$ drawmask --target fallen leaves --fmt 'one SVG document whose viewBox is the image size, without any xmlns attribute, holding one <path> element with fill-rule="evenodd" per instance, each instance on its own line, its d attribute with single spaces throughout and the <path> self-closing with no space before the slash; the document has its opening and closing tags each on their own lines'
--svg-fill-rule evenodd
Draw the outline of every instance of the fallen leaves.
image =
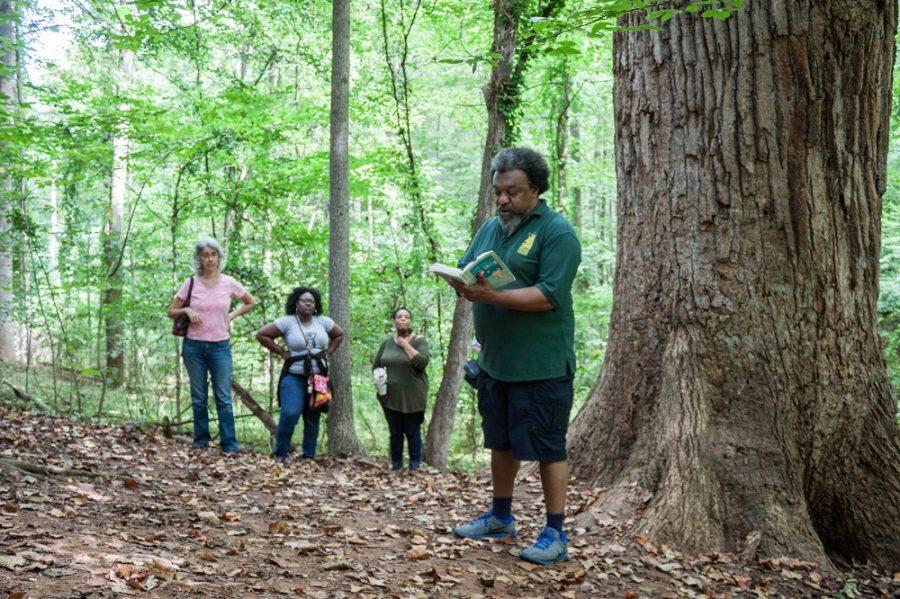
<svg viewBox="0 0 900 599">
<path fill-rule="evenodd" d="M 157 588 L 160 584 L 160 579 L 155 575 L 151 569 L 145 568 L 138 568 L 130 564 L 119 564 L 109 572 L 106 577 L 116 587 L 126 586 L 141 591 L 149 591 Z"/>
<path fill-rule="evenodd" d="M 23 557 L 16 555 L 0 555 L 0 566 L 10 570 L 14 570 L 23 566 L 27 563 L 27 560 Z"/>
<path fill-rule="evenodd" d="M 198 518 L 214 522 L 216 522 L 219 520 L 219 516 L 214 512 L 206 510 L 204 511 L 198 511 L 196 514 Z"/>
<path fill-rule="evenodd" d="M 417 560 L 421 560 L 428 559 L 431 555 L 428 549 L 425 545 L 415 545 L 405 553 L 406 557 L 410 559 Z"/>
<path fill-rule="evenodd" d="M 17 430 L 27 427 L 36 447 L 53 449 L 47 456 L 8 454 L 12 458 L 29 458 L 61 468 L 83 468 L 116 475 L 108 483 L 20 476 L 8 488 L 0 481 L 0 586 L 35 596 L 47 595 L 40 590 L 62 584 L 80 594 L 160 592 L 174 596 L 215 592 L 230 596 L 382 597 L 389 594 L 400 597 L 480 596 L 485 597 L 703 597 L 782 595 L 871 595 L 875 584 L 858 574 L 837 580 L 826 578 L 807 562 L 787 557 L 768 557 L 742 564 L 737 555 L 715 552 L 690 557 L 628 530 L 636 523 L 607 514 L 596 515 L 590 529 L 570 528 L 570 561 L 548 568 L 518 560 L 517 555 L 543 524 L 539 479 L 527 476 L 517 491 L 516 509 L 523 540 L 501 542 L 460 540 L 449 533 L 453 524 L 467 519 L 482 506 L 488 478 L 428 471 L 413 477 L 398 477 L 370 461 L 324 459 L 275 466 L 249 455 L 224 460 L 214 452 L 190 453 L 179 444 L 116 428 L 68 424 L 64 435 L 52 420 L 23 421 Z M 569 502 L 578 512 L 602 491 L 573 489 Z M 0 431 L 10 429 L 8 418 L 0 405 Z M 35 586 L 10 585 L 29 576 Z M 78 441 L 89 436 L 96 444 L 91 449 Z M 885 574 L 883 586 L 895 582 Z"/>
</svg>

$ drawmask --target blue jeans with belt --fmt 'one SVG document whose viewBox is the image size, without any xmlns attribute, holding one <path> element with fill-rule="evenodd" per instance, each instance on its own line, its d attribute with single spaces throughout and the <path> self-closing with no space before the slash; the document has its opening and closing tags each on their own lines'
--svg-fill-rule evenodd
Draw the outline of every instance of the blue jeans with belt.
<svg viewBox="0 0 900 599">
<path fill-rule="evenodd" d="M 194 439 L 193 446 L 198 447 L 207 447 L 210 441 L 208 409 L 208 383 L 211 378 L 218 419 L 218 428 L 221 447 L 224 452 L 238 451 L 239 447 L 236 437 L 231 395 L 232 365 L 231 349 L 229 340 L 214 342 L 201 341 L 185 338 L 182 347 L 182 356 L 189 376 L 193 413 Z"/>
<path fill-rule="evenodd" d="M 302 414 L 303 422 L 302 456 L 310 458 L 315 457 L 320 424 L 321 411 L 310 409 L 307 399 L 307 388 L 306 377 L 292 374 L 286 374 L 280 384 L 280 393 L 281 401 L 279 422 L 276 432 L 276 440 L 273 453 L 280 458 L 286 457 L 290 449 L 290 443 L 295 428 Z"/>
</svg>

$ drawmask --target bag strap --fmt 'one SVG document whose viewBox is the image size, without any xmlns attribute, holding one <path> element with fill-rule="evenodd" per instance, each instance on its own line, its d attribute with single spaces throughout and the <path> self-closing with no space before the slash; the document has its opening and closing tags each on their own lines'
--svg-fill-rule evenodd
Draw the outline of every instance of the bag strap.
<svg viewBox="0 0 900 599">
<path fill-rule="evenodd" d="M 192 295 L 192 292 L 194 284 L 194 278 L 192 275 L 189 280 L 190 280 L 188 293 L 187 298 L 183 306 L 181 307 L 189 307 Z"/>
<path fill-rule="evenodd" d="M 313 361 L 316 363 L 320 375 L 328 376 L 328 371 L 327 360 L 319 357 L 312 357 L 308 350 L 305 355 L 296 357 L 304 359 L 304 368 L 307 376 L 313 375 L 312 365 Z"/>
<path fill-rule="evenodd" d="M 327 376 L 328 373 L 327 360 L 320 357 L 313 357 L 304 333 L 302 325 L 298 315 L 295 312 L 295 317 L 300 328 L 300 334 L 303 340 L 306 351 L 305 355 L 296 357 L 304 359 L 304 369 L 307 375 L 308 376 L 313 374 L 312 369 L 312 362 L 314 359 L 321 375 Z"/>
<path fill-rule="evenodd" d="M 301 356 L 292 356 L 284 361 L 279 377 L 277 387 L 277 397 L 278 405 L 281 406 L 281 382 L 286 377 L 293 374 L 289 372 L 290 366 L 304 358 Z"/>
</svg>

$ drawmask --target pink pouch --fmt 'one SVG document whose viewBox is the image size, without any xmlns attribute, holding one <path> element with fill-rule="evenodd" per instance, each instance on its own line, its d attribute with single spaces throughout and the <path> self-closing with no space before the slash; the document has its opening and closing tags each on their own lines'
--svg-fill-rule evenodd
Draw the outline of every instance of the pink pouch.
<svg viewBox="0 0 900 599">
<path fill-rule="evenodd" d="M 322 411 L 327 411 L 329 405 L 332 398 L 331 384 L 328 376 L 317 374 L 310 374 L 308 381 L 308 388 L 309 404 L 311 408 Z"/>
</svg>

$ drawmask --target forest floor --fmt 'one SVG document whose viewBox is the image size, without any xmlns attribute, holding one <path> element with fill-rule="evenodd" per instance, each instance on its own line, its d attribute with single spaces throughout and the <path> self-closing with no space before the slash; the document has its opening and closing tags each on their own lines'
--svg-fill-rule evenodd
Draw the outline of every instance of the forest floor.
<svg viewBox="0 0 900 599">
<path fill-rule="evenodd" d="M 543 523 L 539 480 L 526 475 L 518 488 L 516 502 L 520 539 L 514 542 L 467 541 L 453 538 L 451 526 L 477 515 L 486 508 L 487 478 L 425 469 L 415 473 L 392 472 L 375 460 L 322 458 L 278 464 L 266 456 L 247 452 L 227 458 L 215 450 L 194 450 L 186 443 L 133 427 L 84 424 L 0 404 L 0 597 L 102 597 L 120 595 L 239 597 L 247 596 L 360 597 L 758 597 L 779 596 L 888 597 L 900 593 L 900 577 L 861 568 L 840 570 L 838 576 L 827 576 L 808 564 L 787 558 L 753 559 L 748 563 L 731 554 L 684 555 L 665 547 L 655 547 L 611 518 L 594 530 L 570 529 L 570 560 L 556 566 L 538 567 L 516 557 L 536 536 Z M 569 497 L 570 513 L 579 512 L 596 494 L 574 484 Z"/>
</svg>

